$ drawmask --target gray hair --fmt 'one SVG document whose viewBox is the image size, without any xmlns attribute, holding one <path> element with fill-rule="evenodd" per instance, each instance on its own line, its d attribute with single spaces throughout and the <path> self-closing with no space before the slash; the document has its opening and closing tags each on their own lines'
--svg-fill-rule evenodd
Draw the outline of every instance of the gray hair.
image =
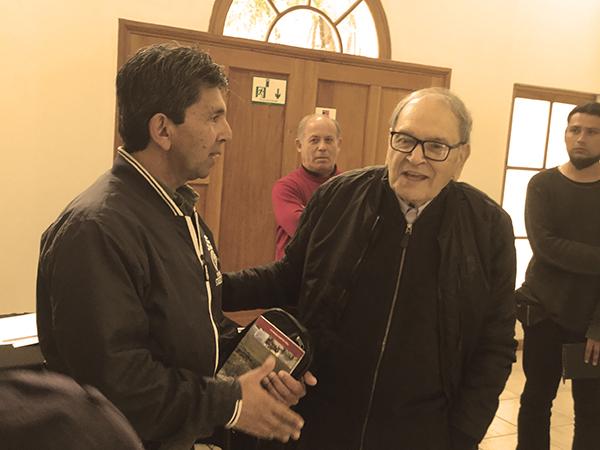
<svg viewBox="0 0 600 450">
<path fill-rule="evenodd" d="M 448 89 L 439 87 L 433 87 L 414 91 L 400 100 L 393 112 L 390 121 L 390 127 L 393 129 L 396 125 L 398 117 L 400 113 L 408 103 L 416 99 L 422 98 L 428 95 L 434 95 L 441 96 L 447 103 L 451 110 L 458 120 L 459 124 L 459 130 L 461 142 L 469 144 L 472 127 L 472 118 L 463 101 Z"/>
<path fill-rule="evenodd" d="M 321 117 L 326 118 L 332 121 L 336 128 L 336 137 L 338 140 L 341 135 L 341 128 L 338 121 L 324 114 L 313 113 L 305 116 L 301 119 L 298 125 L 297 132 L 297 137 L 300 141 L 302 139 L 307 123 L 311 120 Z"/>
</svg>

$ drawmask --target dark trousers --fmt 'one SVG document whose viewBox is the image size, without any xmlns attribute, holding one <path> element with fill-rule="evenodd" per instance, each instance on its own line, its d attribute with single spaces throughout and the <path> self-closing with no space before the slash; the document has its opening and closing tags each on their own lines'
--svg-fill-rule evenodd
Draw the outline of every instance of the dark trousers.
<svg viewBox="0 0 600 450">
<path fill-rule="evenodd" d="M 526 382 L 521 398 L 518 420 L 518 443 L 517 450 L 548 450 L 550 445 L 549 431 L 552 404 L 556 395 L 562 372 L 562 343 L 584 342 L 586 337 L 566 331 L 552 321 L 547 319 L 531 327 L 524 327 L 523 364 Z M 575 413 L 575 428 L 573 450 L 588 450 L 599 448 L 600 440 L 598 433 L 600 429 L 600 379 L 584 379 L 580 380 L 572 380 L 572 391 Z"/>
</svg>

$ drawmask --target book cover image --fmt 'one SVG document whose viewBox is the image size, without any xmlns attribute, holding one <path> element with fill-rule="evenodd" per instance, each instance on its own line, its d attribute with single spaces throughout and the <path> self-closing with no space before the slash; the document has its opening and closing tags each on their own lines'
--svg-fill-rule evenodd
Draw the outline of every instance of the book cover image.
<svg viewBox="0 0 600 450">
<path fill-rule="evenodd" d="M 283 370 L 291 373 L 298 364 L 304 355 L 304 350 L 263 316 L 259 316 L 238 344 L 217 374 L 217 378 L 223 379 L 237 377 L 261 365 L 272 354 L 276 359 L 275 373 Z"/>
</svg>

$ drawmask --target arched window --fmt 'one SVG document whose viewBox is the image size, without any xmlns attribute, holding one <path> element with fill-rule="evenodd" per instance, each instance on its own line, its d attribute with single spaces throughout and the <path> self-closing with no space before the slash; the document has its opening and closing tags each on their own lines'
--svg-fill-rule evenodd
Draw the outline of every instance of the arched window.
<svg viewBox="0 0 600 450">
<path fill-rule="evenodd" d="M 213 9 L 209 29 L 213 33 L 268 42 L 377 58 L 391 58 L 389 31 L 383 8 L 378 0 L 216 0 Z"/>
</svg>

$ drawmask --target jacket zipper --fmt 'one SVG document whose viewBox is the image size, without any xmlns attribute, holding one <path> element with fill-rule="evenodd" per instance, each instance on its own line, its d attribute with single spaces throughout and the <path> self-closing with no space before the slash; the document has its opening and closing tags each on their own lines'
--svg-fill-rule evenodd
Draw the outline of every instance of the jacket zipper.
<svg viewBox="0 0 600 450">
<path fill-rule="evenodd" d="M 407 224 L 401 243 L 402 251 L 400 265 L 393 298 L 387 320 L 384 336 L 381 343 L 380 350 L 375 369 L 371 386 L 370 394 L 364 421 L 362 427 L 359 450 L 363 450 L 365 437 L 373 401 L 380 367 L 386 347 L 392 320 L 398 296 L 400 284 L 408 243 L 412 232 L 413 224 Z"/>
</svg>

